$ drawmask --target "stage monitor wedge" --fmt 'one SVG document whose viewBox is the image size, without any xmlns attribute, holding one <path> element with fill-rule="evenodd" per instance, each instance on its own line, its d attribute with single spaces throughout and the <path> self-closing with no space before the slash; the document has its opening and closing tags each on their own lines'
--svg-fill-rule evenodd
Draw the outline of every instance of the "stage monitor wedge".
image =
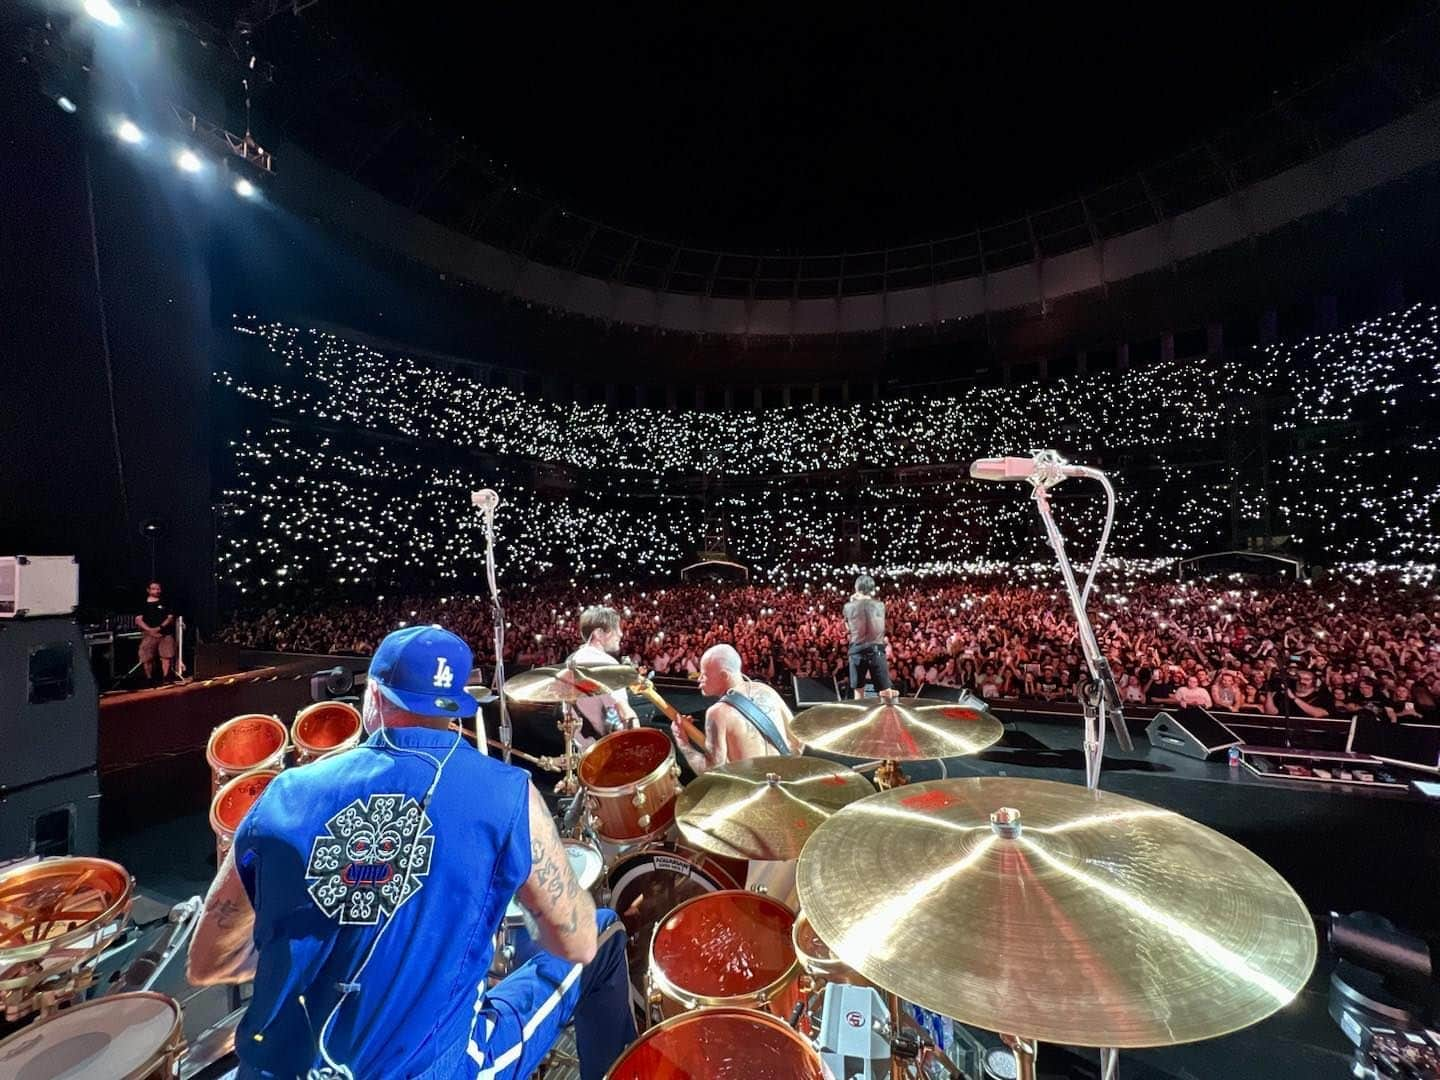
<svg viewBox="0 0 1440 1080">
<path fill-rule="evenodd" d="M 841 700 L 837 682 L 833 677 L 829 681 L 817 679 L 792 676 L 792 685 L 797 709 L 814 705 L 834 703 Z"/>
<path fill-rule="evenodd" d="M 1201 708 L 1192 706 L 1177 709 L 1172 713 L 1164 711 L 1157 713 L 1146 728 L 1147 738 L 1151 746 L 1200 760 L 1206 760 L 1245 742 L 1234 731 Z"/>
</svg>

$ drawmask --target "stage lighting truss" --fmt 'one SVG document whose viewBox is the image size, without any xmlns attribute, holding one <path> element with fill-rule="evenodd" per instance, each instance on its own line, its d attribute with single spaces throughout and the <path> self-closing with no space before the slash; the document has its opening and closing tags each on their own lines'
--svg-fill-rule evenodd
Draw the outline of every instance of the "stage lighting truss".
<svg viewBox="0 0 1440 1080">
<path fill-rule="evenodd" d="M 274 174 L 274 156 L 258 144 L 251 133 L 237 135 L 183 107 L 171 101 L 170 110 L 176 119 L 197 143 L 207 146 L 222 154 L 237 157 L 256 169 L 268 174 Z"/>
</svg>

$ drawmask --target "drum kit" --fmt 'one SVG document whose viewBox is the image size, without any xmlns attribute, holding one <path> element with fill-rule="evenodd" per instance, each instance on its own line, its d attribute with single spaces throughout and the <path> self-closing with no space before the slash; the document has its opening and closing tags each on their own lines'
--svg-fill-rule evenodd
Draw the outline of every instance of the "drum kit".
<svg viewBox="0 0 1440 1080">
<path fill-rule="evenodd" d="M 996 1035 L 1011 1049 L 1014 1075 L 1033 1080 L 1038 1042 L 1102 1049 L 1102 1075 L 1115 1076 L 1118 1050 L 1164 1046 L 1217 1037 L 1260 1021 L 1294 999 L 1314 967 L 1318 947 L 1309 914 L 1290 886 L 1254 854 L 1208 828 L 1154 805 L 1070 784 L 1003 777 L 908 783 L 901 763 L 977 753 L 1001 738 L 1003 726 L 981 703 L 925 704 L 886 700 L 816 706 L 797 715 L 791 730 L 808 748 L 866 761 L 856 768 L 814 757 L 760 757 L 711 769 L 677 792 L 672 749 L 647 730 L 613 732 L 580 754 L 576 774 L 585 811 L 577 830 L 620 852 L 607 860 L 593 888 L 626 922 L 641 1035 L 612 1068 L 611 1080 L 706 1077 L 965 1077 L 907 1007 L 920 1008 Z M 741 888 L 747 862 L 797 860 L 798 912 L 777 897 Z M 554 669 L 531 684 L 531 693 L 573 694 L 541 681 L 565 678 Z M 627 682 L 623 668 L 586 685 L 615 689 Z"/>
<path fill-rule="evenodd" d="M 180 1076 L 182 1060 L 189 1070 L 207 1064 L 228 1050 L 228 1034 L 213 1047 L 187 1048 L 181 1025 L 181 1006 L 173 999 L 149 989 L 166 963 L 179 953 L 200 913 L 199 897 L 173 907 L 163 937 L 118 981 L 107 984 L 94 999 L 99 963 L 123 951 L 144 929 L 131 921 L 134 881 L 122 865 L 95 858 L 65 857 L 23 861 L 0 871 L 0 1005 L 6 1027 L 29 1024 L 0 1042 L 0 1076 L 59 1078 L 122 1077 L 144 1079 Z M 210 820 L 222 861 L 246 812 L 288 760 L 297 768 L 356 746 L 362 734 L 361 713 L 347 702 L 327 701 L 299 710 L 289 729 L 275 716 L 245 713 L 220 724 L 211 734 L 205 750 L 212 778 Z"/>
<path fill-rule="evenodd" d="M 816 706 L 796 716 L 791 729 L 807 747 L 865 761 L 857 768 L 815 757 L 759 757 L 710 770 L 681 790 L 673 744 L 650 728 L 617 730 L 580 752 L 577 701 L 637 684 L 634 668 L 545 668 L 517 677 L 505 689 L 518 700 L 560 703 L 566 752 L 532 762 L 561 773 L 578 809 L 562 839 L 578 881 L 625 922 L 639 1037 L 611 1068 L 609 1080 L 778 1077 L 833 1080 L 967 1076 L 906 1009 L 911 1005 L 998 1035 L 1013 1053 L 1014 1076 L 1033 1080 L 1038 1042 L 1102 1048 L 1103 1075 L 1114 1076 L 1115 1051 L 1214 1038 L 1260 1021 L 1292 1000 L 1311 973 L 1318 950 L 1311 920 L 1295 892 L 1261 859 L 1219 834 L 1160 807 L 1075 785 L 1002 777 L 908 783 L 901 763 L 978 752 L 999 739 L 1003 727 L 983 705 L 884 701 Z M 145 1078 L 177 1075 L 185 1048 L 175 1001 L 142 988 L 75 1005 L 94 984 L 96 960 L 126 924 L 134 885 L 122 866 L 96 859 L 50 859 L 0 872 L 0 998 L 7 1020 L 39 1018 L 0 1045 L 0 1075 L 92 1076 L 102 1048 L 107 1073 Z M 355 745 L 363 732 L 358 712 L 341 702 L 303 709 L 288 731 L 276 717 L 245 714 L 219 725 L 206 748 L 213 781 L 211 820 L 221 856 L 250 805 L 292 754 L 298 767 Z M 499 930 L 492 979 L 503 978 L 534 943 L 526 912 L 513 901 Z M 798 902 L 745 887 L 747 870 L 760 863 L 794 865 Z"/>
</svg>

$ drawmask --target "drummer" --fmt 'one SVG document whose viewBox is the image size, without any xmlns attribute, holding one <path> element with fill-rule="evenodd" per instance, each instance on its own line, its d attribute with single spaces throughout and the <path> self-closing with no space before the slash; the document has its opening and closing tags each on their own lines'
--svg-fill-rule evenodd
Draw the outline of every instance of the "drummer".
<svg viewBox="0 0 1440 1080">
<path fill-rule="evenodd" d="M 722 698 L 707 710 L 705 720 L 706 749 L 703 754 L 691 747 L 677 720 L 672 722 L 672 733 L 681 752 L 696 775 L 725 764 L 765 756 L 799 755 L 802 746 L 790 731 L 791 712 L 774 688 L 744 677 L 740 655 L 730 644 L 716 644 L 701 656 L 700 693 Z M 795 889 L 795 861 L 749 861 L 746 888 L 765 892 L 798 911 L 798 895 Z"/>
<path fill-rule="evenodd" d="M 254 981 L 254 992 L 235 1039 L 243 1077 L 483 1076 L 503 1080 L 528 1077 L 573 1017 L 583 1080 L 599 1080 L 633 1036 L 623 925 L 578 885 L 545 803 L 523 772 L 479 754 L 450 724 L 473 716 L 479 703 L 462 690 L 473 656 L 463 640 L 443 628 L 419 626 L 393 632 L 381 642 L 369 669 L 362 719 L 370 737 L 357 748 L 278 775 L 251 808 L 219 870 L 191 943 L 187 973 L 193 985 Z M 495 934 L 512 894 L 536 921 L 540 951 L 492 988 L 487 985 Z"/>
<path fill-rule="evenodd" d="M 579 623 L 579 631 L 582 645 L 566 660 L 580 666 L 604 666 L 619 663 L 618 655 L 623 636 L 620 615 L 615 609 L 605 606 L 591 606 L 582 612 Z M 640 723 L 624 689 L 604 694 L 580 699 L 574 706 L 585 722 L 576 740 L 582 748 L 617 729 L 638 727 Z"/>
</svg>

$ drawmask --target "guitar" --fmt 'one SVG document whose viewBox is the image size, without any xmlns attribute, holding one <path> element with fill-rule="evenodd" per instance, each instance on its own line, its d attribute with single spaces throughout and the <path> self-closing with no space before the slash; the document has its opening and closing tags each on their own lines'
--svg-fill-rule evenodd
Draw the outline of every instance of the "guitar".
<svg viewBox="0 0 1440 1080">
<path fill-rule="evenodd" d="M 690 718 L 682 714 L 656 691 L 649 676 L 645 675 L 629 687 L 630 691 L 643 695 L 653 703 L 660 712 L 673 722 L 678 724 L 694 747 L 703 753 L 706 748 L 705 736 L 702 730 L 697 727 Z"/>
</svg>

